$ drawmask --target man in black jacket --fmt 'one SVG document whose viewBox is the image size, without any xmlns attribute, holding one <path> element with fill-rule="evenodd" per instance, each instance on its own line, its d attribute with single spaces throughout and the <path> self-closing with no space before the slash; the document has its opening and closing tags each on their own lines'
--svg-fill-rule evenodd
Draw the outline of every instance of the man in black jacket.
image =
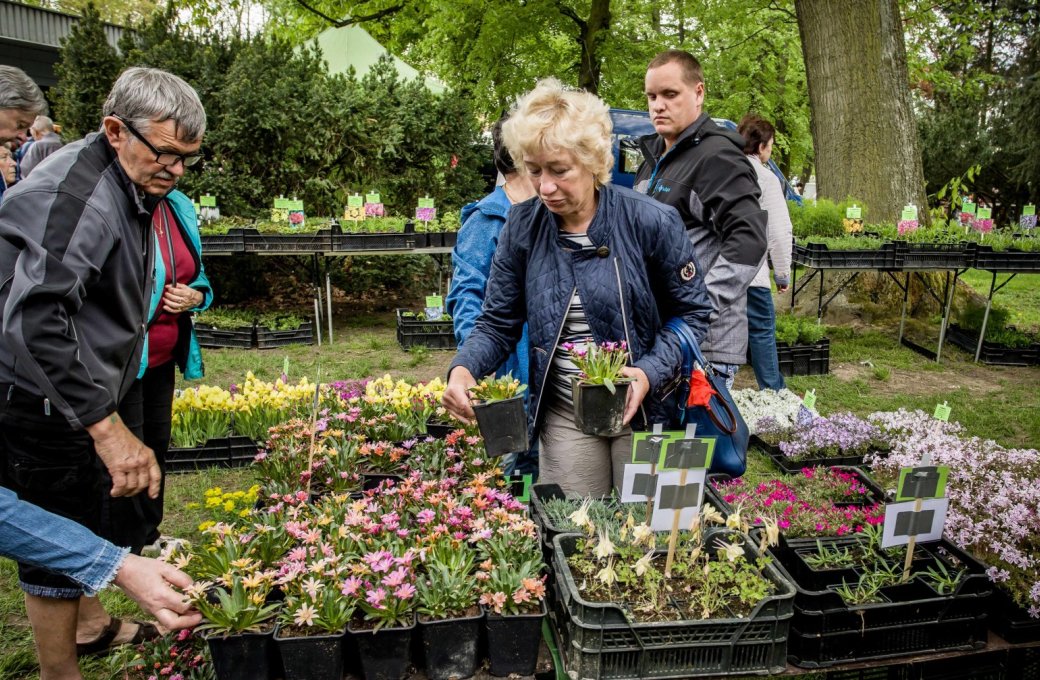
<svg viewBox="0 0 1040 680">
<path fill-rule="evenodd" d="M 125 425 L 116 411 L 138 373 L 153 282 L 154 255 L 151 211 L 196 160 L 205 128 L 205 113 L 196 92 L 180 78 L 156 69 L 130 68 L 119 77 L 105 104 L 101 130 L 63 148 L 9 192 L 0 210 L 0 482 L 23 499 L 74 520 L 97 532 L 107 533 L 101 503 L 103 491 L 115 498 L 145 492 L 158 496 L 161 473 L 153 453 Z M 148 624 L 125 625 L 108 616 L 95 598 L 84 598 L 80 585 L 64 577 L 20 563 L 19 575 L 41 665 L 41 680 L 78 678 L 77 654 L 102 652 L 115 643 L 138 642 L 157 631 Z M 101 489 L 104 469 L 112 479 L 111 489 Z"/>
<path fill-rule="evenodd" d="M 657 55 L 649 64 L 644 86 L 651 119 L 657 133 L 640 139 L 644 160 L 637 173 L 635 189 L 679 210 L 702 268 L 707 289 L 715 308 L 702 349 L 707 359 L 727 376 L 729 385 L 738 367 L 746 362 L 747 340 L 746 290 L 761 265 L 766 249 L 766 213 L 760 207 L 756 172 L 743 152 L 744 140 L 740 135 L 716 125 L 702 109 L 705 89 L 702 70 L 696 58 L 683 50 L 668 50 Z"/>
</svg>

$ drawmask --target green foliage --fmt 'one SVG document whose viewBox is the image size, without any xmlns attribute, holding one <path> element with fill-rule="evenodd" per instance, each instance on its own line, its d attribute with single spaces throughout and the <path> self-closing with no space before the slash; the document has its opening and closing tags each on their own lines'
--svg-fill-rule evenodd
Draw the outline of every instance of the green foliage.
<svg viewBox="0 0 1040 680">
<path fill-rule="evenodd" d="M 108 44 L 98 10 L 91 3 L 85 7 L 81 19 L 72 25 L 68 36 L 61 40 L 60 58 L 54 69 L 58 77 L 55 116 L 56 121 L 63 125 L 63 134 L 68 140 L 77 139 L 99 128 L 103 104 L 121 69 L 120 60 L 114 48 Z"/>
<path fill-rule="evenodd" d="M 306 320 L 295 314 L 283 312 L 267 312 L 259 315 L 257 319 L 258 326 L 273 331 L 286 331 L 299 329 Z"/>
<path fill-rule="evenodd" d="M 435 620 L 461 616 L 470 608 L 476 606 L 479 594 L 474 573 L 475 552 L 467 549 L 461 549 L 449 541 L 441 541 L 428 550 L 423 564 L 424 572 L 416 581 L 418 600 L 417 612 Z"/>
<path fill-rule="evenodd" d="M 776 319 L 776 339 L 778 343 L 787 345 L 806 344 L 812 344 L 822 339 L 826 333 L 826 327 L 817 323 L 815 319 L 806 317 L 799 317 L 792 314 L 777 314 Z"/>
<path fill-rule="evenodd" d="M 843 223 L 847 209 L 854 204 L 860 207 L 864 218 L 868 217 L 869 213 L 867 208 L 862 201 L 850 198 L 839 203 L 823 198 L 812 202 L 806 201 L 802 207 L 793 202 L 789 202 L 788 206 L 795 238 L 804 239 L 810 237 L 845 237 L 846 233 Z"/>
<path fill-rule="evenodd" d="M 1005 307 L 998 305 L 992 305 L 986 324 L 986 336 L 984 340 L 1013 348 L 1026 348 L 1040 341 L 1037 336 L 1020 331 L 1013 326 L 1009 325 L 1010 311 Z M 971 301 L 958 313 L 959 324 L 965 329 L 977 335 L 982 326 L 983 319 L 985 314 L 985 307 L 981 302 Z"/>
<path fill-rule="evenodd" d="M 230 330 L 252 326 L 256 318 L 255 313 L 245 310 L 215 307 L 196 313 L 195 318 L 196 323 L 206 324 L 221 329 Z"/>
</svg>

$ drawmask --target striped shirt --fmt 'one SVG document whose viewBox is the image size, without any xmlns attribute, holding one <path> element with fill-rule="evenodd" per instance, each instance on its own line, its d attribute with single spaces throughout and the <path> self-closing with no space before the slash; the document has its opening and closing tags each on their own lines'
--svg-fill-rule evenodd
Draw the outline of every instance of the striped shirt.
<svg viewBox="0 0 1040 680">
<path fill-rule="evenodd" d="M 563 348 L 563 344 L 570 343 L 577 349 L 582 349 L 594 341 L 578 291 L 575 289 L 568 309 L 549 373 L 549 381 L 554 401 L 569 406 L 573 406 L 572 377 L 580 374 L 578 367 L 571 361 L 569 352 Z M 561 231 L 560 235 L 576 246 L 583 248 L 591 248 L 593 244 L 586 234 L 573 234 Z"/>
</svg>

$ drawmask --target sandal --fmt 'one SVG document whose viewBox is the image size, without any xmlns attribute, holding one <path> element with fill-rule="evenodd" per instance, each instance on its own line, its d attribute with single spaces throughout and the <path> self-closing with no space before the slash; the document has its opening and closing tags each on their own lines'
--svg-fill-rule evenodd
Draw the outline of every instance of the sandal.
<svg viewBox="0 0 1040 680">
<path fill-rule="evenodd" d="M 159 637 L 159 631 L 153 623 L 132 620 L 131 623 L 138 625 L 138 630 L 130 640 L 117 643 L 115 641 L 124 623 L 121 619 L 112 616 L 109 622 L 100 634 L 92 641 L 85 643 L 76 643 L 77 657 L 92 656 L 104 656 L 110 653 L 117 647 L 124 645 L 135 645 Z"/>
</svg>

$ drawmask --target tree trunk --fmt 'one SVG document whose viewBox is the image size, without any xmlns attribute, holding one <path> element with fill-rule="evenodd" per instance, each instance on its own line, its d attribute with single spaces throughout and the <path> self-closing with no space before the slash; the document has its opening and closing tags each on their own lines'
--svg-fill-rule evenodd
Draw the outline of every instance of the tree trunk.
<svg viewBox="0 0 1040 680">
<path fill-rule="evenodd" d="M 579 23 L 579 32 L 578 41 L 581 51 L 581 58 L 578 83 L 579 87 L 594 94 L 598 94 L 598 86 L 601 74 L 599 48 L 609 35 L 611 17 L 610 12 L 610 0 L 592 0 L 588 20 Z"/>
<path fill-rule="evenodd" d="M 905 203 L 917 204 L 922 223 L 928 219 L 924 180 L 915 121 L 912 112 L 903 31 L 897 0 L 796 0 L 795 4 L 803 49 L 809 93 L 818 195 L 834 200 L 853 197 L 867 204 L 870 221 L 897 221 Z"/>
</svg>

